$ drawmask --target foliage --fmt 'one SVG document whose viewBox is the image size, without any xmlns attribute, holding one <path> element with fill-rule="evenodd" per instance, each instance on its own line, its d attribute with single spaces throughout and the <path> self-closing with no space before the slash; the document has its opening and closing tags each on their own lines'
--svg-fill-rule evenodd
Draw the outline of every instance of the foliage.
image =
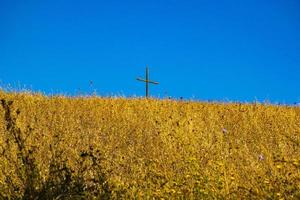
<svg viewBox="0 0 300 200">
<path fill-rule="evenodd" d="M 102 98 L 98 97 L 67 97 L 59 96 L 47 97 L 39 94 L 23 93 L 8 93 L 0 91 L 1 104 L 0 109 L 0 199 L 7 199 L 162 199 L 300 199 L 300 108 L 274 105 L 233 103 L 229 104 L 147 99 Z"/>
</svg>

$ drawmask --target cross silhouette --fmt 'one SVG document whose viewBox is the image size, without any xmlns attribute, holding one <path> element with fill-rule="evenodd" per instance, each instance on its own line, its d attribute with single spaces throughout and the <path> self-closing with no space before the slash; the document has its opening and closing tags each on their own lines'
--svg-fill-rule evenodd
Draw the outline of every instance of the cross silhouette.
<svg viewBox="0 0 300 200">
<path fill-rule="evenodd" d="M 150 97 L 149 96 L 149 83 L 153 84 L 157 84 L 156 85 L 160 83 L 153 81 L 149 80 L 149 69 L 147 65 L 146 67 L 146 79 L 138 78 L 137 79 L 138 81 L 145 82 L 146 84 L 146 98 Z"/>
</svg>

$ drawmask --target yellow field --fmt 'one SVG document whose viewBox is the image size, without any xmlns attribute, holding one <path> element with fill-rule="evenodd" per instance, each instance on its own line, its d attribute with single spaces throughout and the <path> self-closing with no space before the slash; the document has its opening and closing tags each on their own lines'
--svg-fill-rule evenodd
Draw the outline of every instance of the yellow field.
<svg viewBox="0 0 300 200">
<path fill-rule="evenodd" d="M 237 104 L 205 103 L 168 100 L 85 97 L 78 98 L 56 97 L 46 97 L 42 95 L 21 93 L 6 93 L 0 90 L 0 198 L 5 199 L 143 199 L 294 199 L 300 199 L 300 107 L 294 107 L 256 104 Z"/>
</svg>

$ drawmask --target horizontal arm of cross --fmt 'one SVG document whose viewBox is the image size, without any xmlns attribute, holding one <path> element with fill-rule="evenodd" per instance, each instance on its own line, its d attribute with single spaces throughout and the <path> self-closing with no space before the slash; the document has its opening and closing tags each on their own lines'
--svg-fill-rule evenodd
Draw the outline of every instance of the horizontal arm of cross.
<svg viewBox="0 0 300 200">
<path fill-rule="evenodd" d="M 146 82 L 154 84 L 160 84 L 158 82 L 147 80 L 141 78 L 137 78 L 138 81 Z"/>
</svg>

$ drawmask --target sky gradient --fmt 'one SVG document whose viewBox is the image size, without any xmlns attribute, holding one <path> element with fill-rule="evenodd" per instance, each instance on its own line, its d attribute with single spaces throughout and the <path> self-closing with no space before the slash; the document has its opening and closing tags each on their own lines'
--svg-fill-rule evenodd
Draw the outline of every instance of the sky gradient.
<svg viewBox="0 0 300 200">
<path fill-rule="evenodd" d="M 134 79 L 139 76 L 144 76 L 146 64 L 150 66 L 150 78 L 161 83 L 150 87 L 150 94 L 157 97 L 171 96 L 175 98 L 183 97 L 187 99 L 250 102 L 257 100 L 292 104 L 300 101 L 300 2 L 296 0 L 253 0 L 245 1 L 233 0 L 229 1 L 203 0 L 152 0 L 104 1 L 88 0 L 84 1 L 68 0 L 42 0 L 0 0 L 0 77 L 2 88 L 10 84 L 17 89 L 21 87 L 50 94 L 60 93 L 74 95 L 82 93 L 89 94 L 96 90 L 98 95 L 144 96 L 144 85 Z"/>
</svg>

